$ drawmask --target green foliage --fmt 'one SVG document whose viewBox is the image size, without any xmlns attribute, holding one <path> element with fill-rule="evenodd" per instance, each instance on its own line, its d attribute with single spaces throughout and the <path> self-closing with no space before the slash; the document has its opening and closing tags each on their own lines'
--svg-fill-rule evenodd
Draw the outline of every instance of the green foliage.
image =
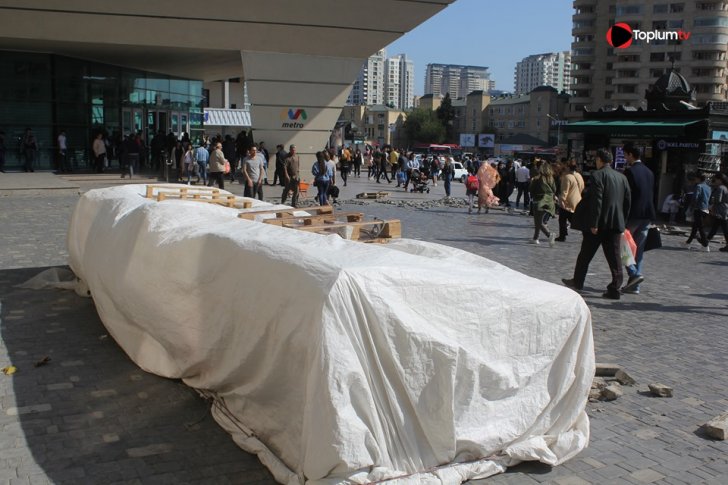
<svg viewBox="0 0 728 485">
<path fill-rule="evenodd" d="M 445 139 L 449 142 L 454 142 L 455 135 L 454 130 L 454 125 L 455 113 L 449 93 L 446 93 L 440 106 L 436 109 L 437 117 L 446 131 Z"/>
<path fill-rule="evenodd" d="M 425 143 L 441 143 L 445 140 L 446 132 L 445 128 L 438 118 L 435 112 L 426 109 L 418 108 L 410 112 L 403 126 L 407 138 L 410 143 L 416 142 Z"/>
</svg>

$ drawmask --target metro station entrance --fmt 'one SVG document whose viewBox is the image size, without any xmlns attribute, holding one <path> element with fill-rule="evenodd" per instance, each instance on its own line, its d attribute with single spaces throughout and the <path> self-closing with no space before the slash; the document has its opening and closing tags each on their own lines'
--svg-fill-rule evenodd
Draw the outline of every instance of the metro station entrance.
<svg viewBox="0 0 728 485">
<path fill-rule="evenodd" d="M 145 140 L 151 140 L 160 129 L 167 135 L 171 130 L 177 138 L 181 138 L 183 133 L 190 133 L 189 113 L 178 111 L 162 110 L 139 107 L 140 108 L 123 108 L 122 115 L 122 134 L 142 133 Z"/>
</svg>

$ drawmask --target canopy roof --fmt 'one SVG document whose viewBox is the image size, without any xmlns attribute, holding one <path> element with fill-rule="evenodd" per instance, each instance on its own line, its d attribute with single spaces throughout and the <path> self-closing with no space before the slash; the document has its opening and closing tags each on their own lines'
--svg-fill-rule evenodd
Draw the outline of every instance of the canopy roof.
<svg viewBox="0 0 728 485">
<path fill-rule="evenodd" d="M 252 126 L 250 113 L 248 110 L 238 109 L 224 109 L 204 108 L 204 122 L 205 126 L 235 126 L 248 127 Z"/>
<path fill-rule="evenodd" d="M 637 135 L 660 136 L 678 136 L 686 134 L 686 130 L 690 127 L 698 127 L 699 124 L 705 124 L 708 120 L 684 120 L 654 119 L 648 120 L 588 120 L 572 122 L 565 126 L 566 132 L 575 132 L 591 134 L 605 134 L 618 135 L 622 134 Z"/>
<path fill-rule="evenodd" d="M 127 0 L 123 2 L 80 0 L 59 3 L 53 0 L 0 0 L 0 49 L 51 53 L 188 78 L 211 81 L 241 76 L 241 51 L 269 52 L 364 59 L 439 12 L 455 0 L 402 1 L 398 0 L 305 0 L 247 0 L 243 2 L 235 0 L 177 0 L 173 2 L 151 2 L 147 0 Z M 372 11 L 386 14 L 372 16 Z"/>
</svg>

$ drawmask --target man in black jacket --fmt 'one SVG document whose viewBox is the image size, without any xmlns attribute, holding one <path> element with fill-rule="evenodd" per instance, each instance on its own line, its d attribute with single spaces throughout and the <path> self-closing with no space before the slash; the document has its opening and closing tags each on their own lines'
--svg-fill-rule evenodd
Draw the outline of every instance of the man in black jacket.
<svg viewBox="0 0 728 485">
<path fill-rule="evenodd" d="M 620 287 L 623 280 L 622 265 L 620 259 L 620 247 L 622 234 L 625 229 L 625 220 L 630 210 L 631 197 L 629 185 L 625 176 L 611 168 L 612 158 L 610 151 L 601 149 L 597 151 L 596 163 L 597 169 L 591 173 L 591 181 L 574 215 L 574 227 L 582 230 L 583 238 L 580 252 L 577 259 L 573 278 L 561 280 L 565 285 L 577 291 L 582 290 L 589 265 L 600 245 L 611 271 L 612 279 L 603 297 L 613 299 L 620 299 Z"/>
<path fill-rule="evenodd" d="M 631 233 L 637 247 L 635 258 L 635 264 L 627 267 L 629 278 L 627 283 L 622 289 L 622 293 L 639 294 L 640 284 L 644 279 L 642 272 L 642 264 L 644 253 L 644 249 L 650 223 L 656 219 L 656 215 L 653 201 L 654 193 L 654 176 L 651 170 L 641 162 L 639 149 L 631 145 L 625 145 L 623 149 L 629 167 L 624 171 L 629 184 L 632 196 L 632 202 L 627 223 L 627 228 Z"/>
</svg>

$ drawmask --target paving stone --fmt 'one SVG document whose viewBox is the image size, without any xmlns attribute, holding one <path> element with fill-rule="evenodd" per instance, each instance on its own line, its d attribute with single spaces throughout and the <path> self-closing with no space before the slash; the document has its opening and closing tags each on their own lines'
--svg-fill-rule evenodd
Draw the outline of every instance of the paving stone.
<svg viewBox="0 0 728 485">
<path fill-rule="evenodd" d="M 630 476 L 643 483 L 650 483 L 662 480 L 665 476 L 649 468 L 633 471 Z"/>
<path fill-rule="evenodd" d="M 711 437 L 720 440 L 725 440 L 728 436 L 728 413 L 725 413 L 712 419 L 704 425 L 705 432 Z"/>
<path fill-rule="evenodd" d="M 53 391 L 64 390 L 72 389 L 74 387 L 72 383 L 68 382 L 66 382 L 62 383 L 50 384 L 46 386 L 49 391 Z"/>
<path fill-rule="evenodd" d="M 161 443 L 159 444 L 154 444 L 142 447 L 135 448 L 131 448 L 126 450 L 127 455 L 132 458 L 138 458 L 172 452 L 174 448 L 172 444 L 166 443 Z"/>
<path fill-rule="evenodd" d="M 9 416 L 15 416 L 28 414 L 48 412 L 52 409 L 51 404 L 47 403 L 42 403 L 19 407 L 11 407 L 6 410 L 6 414 Z"/>
<path fill-rule="evenodd" d="M 673 389 L 670 387 L 660 383 L 655 383 L 653 384 L 649 384 L 649 388 L 652 394 L 659 397 L 673 397 Z"/>
<path fill-rule="evenodd" d="M 620 384 L 625 385 L 634 385 L 636 382 L 627 372 L 622 369 L 619 369 L 615 374 L 615 378 Z"/>
<path fill-rule="evenodd" d="M 612 401 L 617 399 L 623 396 L 623 391 L 620 384 L 616 382 L 612 383 L 602 390 L 602 397 L 608 401 Z"/>
<path fill-rule="evenodd" d="M 589 485 L 591 483 L 577 476 L 569 476 L 557 479 L 553 482 L 559 485 Z"/>
<path fill-rule="evenodd" d="M 111 337 L 99 341 L 99 335 L 109 334 L 98 319 L 92 300 L 57 291 L 24 290 L 13 287 L 38 273 L 43 267 L 67 265 L 66 235 L 67 222 L 77 197 L 42 196 L 36 199 L 10 200 L 0 197 L 0 246 L 15 252 L 0 251 L 0 298 L 3 315 L 22 316 L 21 320 L 2 322 L 0 352 L 26 363 L 14 381 L 0 381 L 0 470 L 17 469 L 26 460 L 38 460 L 50 483 L 151 483 L 154 463 L 177 463 L 177 471 L 159 472 L 159 477 L 182 483 L 275 483 L 256 458 L 241 451 L 210 417 L 204 401 L 180 394 L 178 382 L 146 374 L 132 363 Z M 591 422 L 591 446 L 563 466 L 524 469 L 482 481 L 515 485 L 545 483 L 575 477 L 590 483 L 642 483 L 631 475 L 647 468 L 665 476 L 661 483 L 704 483 L 724 484 L 728 471 L 726 442 L 707 440 L 694 432 L 708 418 L 728 410 L 728 391 L 719 379 L 728 367 L 726 320 L 728 309 L 715 303 L 728 298 L 725 288 L 707 287 L 705 281 L 723 281 L 727 261 L 722 253 L 691 253 L 678 251 L 679 237 L 663 235 L 665 248 L 646 254 L 641 295 L 626 295 L 617 303 L 603 301 L 600 296 L 609 279 L 609 270 L 600 253 L 592 261 L 583 298 L 592 312 L 595 350 L 598 361 L 619 363 L 626 370 L 639 370 L 640 380 L 690 383 L 690 394 L 682 399 L 652 399 L 638 392 L 629 392 L 613 403 L 588 406 Z M 469 217 L 464 210 L 439 207 L 423 210 L 373 203 L 362 206 L 341 206 L 346 210 L 361 210 L 371 216 L 402 219 L 404 235 L 464 249 L 540 279 L 558 284 L 572 270 L 582 237 L 572 233 L 554 248 L 529 246 L 526 241 L 532 233 L 532 219 L 499 211 Z M 162 443 L 174 443 L 174 451 L 137 458 L 128 457 L 126 450 Z M 48 422 L 23 427 L 7 441 L 2 431 L 5 424 L 47 417 Z M 41 403 L 53 404 L 48 412 L 8 416 L 6 410 Z M 63 469 L 81 467 L 88 472 L 84 478 L 65 477 Z M 52 357 L 52 364 L 35 370 L 31 365 L 46 354 Z M 74 383 L 74 388 L 48 392 L 47 386 L 64 382 Z M 116 396 L 93 398 L 91 391 L 116 389 Z M 203 416 L 207 416 L 192 433 L 184 425 Z M 119 441 L 104 442 L 104 435 L 119 435 Z M 369 183 L 360 181 L 358 192 L 369 190 Z M 46 334 L 46 329 L 65 328 L 64 332 Z M 683 456 L 697 461 L 680 463 Z M 181 402 L 178 407 L 167 407 L 176 400 Z M 94 418 L 93 412 L 102 412 L 104 417 Z M 660 348 L 660 359 L 655 358 L 655 349 Z M 679 471 L 665 465 L 673 462 Z M 700 321 L 699 327 L 685 323 Z M 57 433 L 46 432 L 55 425 Z M 222 466 L 234 460 L 235 466 Z"/>
<path fill-rule="evenodd" d="M 106 390 L 101 390 L 93 391 L 90 393 L 92 397 L 97 398 L 115 397 L 118 394 L 116 390 L 112 389 L 104 389 Z"/>
</svg>

